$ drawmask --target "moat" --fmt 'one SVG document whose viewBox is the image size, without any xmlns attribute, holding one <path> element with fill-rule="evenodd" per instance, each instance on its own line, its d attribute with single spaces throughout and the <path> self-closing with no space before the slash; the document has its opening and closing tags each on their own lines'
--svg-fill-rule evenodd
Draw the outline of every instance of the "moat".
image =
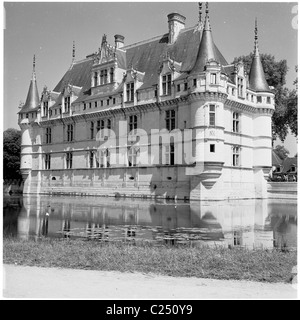
<svg viewBox="0 0 300 320">
<path fill-rule="evenodd" d="M 102 241 L 125 241 L 133 243 L 144 242 L 150 242 L 160 245 L 164 244 L 171 245 L 181 244 L 196 245 L 222 245 L 226 247 L 241 246 L 251 249 L 256 248 L 270 249 L 274 248 L 285 249 L 297 249 L 297 201 L 288 199 L 213 201 L 192 202 L 188 203 L 177 201 L 152 201 L 141 199 L 135 199 L 88 197 L 44 196 L 30 196 L 4 196 L 3 203 L 3 225 L 4 237 L 17 237 L 23 239 L 63 238 Z"/>
</svg>

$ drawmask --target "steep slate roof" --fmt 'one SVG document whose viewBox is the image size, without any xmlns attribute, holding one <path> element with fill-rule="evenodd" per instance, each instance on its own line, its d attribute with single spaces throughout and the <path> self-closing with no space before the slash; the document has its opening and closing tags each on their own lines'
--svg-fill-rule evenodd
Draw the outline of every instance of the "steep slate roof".
<svg viewBox="0 0 300 320">
<path fill-rule="evenodd" d="M 282 165 L 283 160 L 278 156 L 274 150 L 272 150 L 272 166 L 278 166 Z"/>
<path fill-rule="evenodd" d="M 181 30 L 176 41 L 172 44 L 168 44 L 168 33 L 136 44 L 125 46 L 116 50 L 116 54 L 118 61 L 118 66 L 123 69 L 131 67 L 136 70 L 145 74 L 142 85 L 140 89 L 149 88 L 158 83 L 158 71 L 163 59 L 167 52 L 172 59 L 179 63 L 182 62 L 181 71 L 187 74 L 192 70 L 195 65 L 197 58 L 202 35 L 202 30 L 194 27 Z M 91 98 L 91 73 L 93 62 L 93 55 L 90 55 L 84 60 L 74 63 L 72 67 L 68 70 L 53 91 L 61 93 L 65 85 L 70 84 L 83 88 L 77 100 L 79 102 Z M 216 59 L 220 62 L 222 66 L 229 65 L 213 42 L 213 48 Z M 58 97 L 56 105 L 59 102 L 61 97 Z M 120 91 L 120 87 L 115 91 Z"/>
<path fill-rule="evenodd" d="M 294 172 L 297 172 L 297 157 L 289 158 L 289 157 L 285 159 L 284 160 L 282 164 L 283 166 L 282 173 L 288 173 L 293 165 L 294 167 L 295 165 L 296 171 Z"/>
</svg>

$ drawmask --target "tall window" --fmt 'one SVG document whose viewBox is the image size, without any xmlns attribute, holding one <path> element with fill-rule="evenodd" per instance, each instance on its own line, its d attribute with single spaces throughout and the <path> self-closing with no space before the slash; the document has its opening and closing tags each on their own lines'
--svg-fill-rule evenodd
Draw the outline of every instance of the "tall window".
<svg viewBox="0 0 300 320">
<path fill-rule="evenodd" d="M 45 168 L 46 170 L 50 170 L 51 166 L 51 155 L 49 154 L 45 154 Z"/>
<path fill-rule="evenodd" d="M 135 129 L 137 129 L 137 115 L 133 115 L 129 117 L 129 132 L 130 132 Z"/>
<path fill-rule="evenodd" d="M 240 148 L 238 147 L 233 147 L 233 166 L 239 166 L 240 164 Z"/>
<path fill-rule="evenodd" d="M 70 96 L 66 97 L 65 96 L 64 103 L 65 107 L 65 111 L 67 114 L 70 110 Z"/>
<path fill-rule="evenodd" d="M 107 84 L 108 80 L 108 73 L 106 68 L 104 71 L 104 84 Z"/>
<path fill-rule="evenodd" d="M 234 132 L 238 133 L 239 131 L 239 120 L 240 114 L 236 112 L 233 112 L 233 132 Z"/>
<path fill-rule="evenodd" d="M 171 142 L 170 145 L 165 146 L 165 159 L 166 163 L 164 164 L 169 165 L 174 165 L 175 163 L 175 154 L 174 150 L 175 152 L 174 142 Z"/>
<path fill-rule="evenodd" d="M 71 142 L 72 140 L 73 142 L 73 129 L 74 129 L 72 124 L 68 124 L 67 127 L 67 141 Z"/>
<path fill-rule="evenodd" d="M 129 150 L 128 155 L 128 165 L 131 166 L 136 166 L 137 164 L 137 159 L 139 152 L 139 148 L 135 148 L 131 147 Z"/>
<path fill-rule="evenodd" d="M 134 100 L 134 82 L 129 82 L 131 83 L 127 83 L 126 86 L 127 102 L 135 101 Z"/>
<path fill-rule="evenodd" d="M 211 73 L 210 76 L 210 83 L 213 84 L 217 84 L 217 74 L 215 73 Z"/>
<path fill-rule="evenodd" d="M 50 128 L 46 128 L 46 132 L 45 137 L 46 137 L 45 141 L 46 139 L 46 144 L 50 144 L 52 139 L 52 129 Z"/>
<path fill-rule="evenodd" d="M 100 84 L 103 85 L 104 83 L 104 70 L 101 70 L 100 75 Z"/>
<path fill-rule="evenodd" d="M 114 68 L 110 68 L 110 82 L 113 83 L 114 81 Z"/>
<path fill-rule="evenodd" d="M 262 96 L 257 96 L 257 103 L 262 103 Z"/>
<path fill-rule="evenodd" d="M 98 84 L 98 75 L 96 71 L 94 74 L 94 86 L 96 87 Z"/>
<path fill-rule="evenodd" d="M 43 114 L 44 116 L 48 116 L 48 101 L 44 101 L 43 104 Z"/>
<path fill-rule="evenodd" d="M 91 151 L 89 153 L 89 164 L 90 168 L 93 168 L 94 166 L 94 153 L 95 152 Z"/>
<path fill-rule="evenodd" d="M 209 126 L 215 126 L 215 117 L 216 119 L 215 110 L 215 105 L 209 105 Z"/>
<path fill-rule="evenodd" d="M 239 77 L 238 78 L 238 95 L 239 97 L 243 97 L 243 79 Z"/>
<path fill-rule="evenodd" d="M 111 120 L 109 119 L 107 119 L 107 129 L 111 130 Z M 108 132 L 108 136 L 110 136 L 110 132 Z"/>
<path fill-rule="evenodd" d="M 171 82 L 172 84 L 171 78 L 171 74 L 167 74 L 163 76 L 162 77 L 162 91 L 163 95 L 170 95 L 171 93 Z"/>
<path fill-rule="evenodd" d="M 93 139 L 94 137 L 94 122 L 91 122 L 90 127 L 90 139 Z"/>
<path fill-rule="evenodd" d="M 66 167 L 67 169 L 71 169 L 72 167 L 72 160 L 73 156 L 72 152 L 67 152 L 66 155 Z"/>
<path fill-rule="evenodd" d="M 170 131 L 173 131 L 171 130 L 175 129 L 175 110 L 167 110 L 166 113 L 166 129 Z"/>
<path fill-rule="evenodd" d="M 271 102 L 271 98 L 269 97 L 267 97 L 267 104 L 270 104 Z"/>
</svg>

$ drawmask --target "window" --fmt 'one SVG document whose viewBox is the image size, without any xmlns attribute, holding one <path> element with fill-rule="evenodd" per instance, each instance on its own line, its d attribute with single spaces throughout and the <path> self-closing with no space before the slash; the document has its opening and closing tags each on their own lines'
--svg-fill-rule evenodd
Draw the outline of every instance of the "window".
<svg viewBox="0 0 300 320">
<path fill-rule="evenodd" d="M 184 91 L 187 91 L 188 89 L 188 83 L 186 81 L 184 84 Z"/>
<path fill-rule="evenodd" d="M 111 100 L 107 99 L 107 106 L 109 106 L 110 101 Z"/>
<path fill-rule="evenodd" d="M 109 119 L 107 119 L 107 129 L 111 129 L 111 120 Z"/>
<path fill-rule="evenodd" d="M 51 166 L 51 155 L 49 154 L 45 154 L 45 170 L 50 170 Z"/>
<path fill-rule="evenodd" d="M 257 96 L 257 103 L 262 103 L 262 96 Z"/>
<path fill-rule="evenodd" d="M 101 107 L 103 107 L 103 100 L 101 100 Z"/>
<path fill-rule="evenodd" d="M 98 84 L 98 75 L 96 71 L 94 74 L 94 86 L 96 87 Z"/>
<path fill-rule="evenodd" d="M 251 102 L 254 102 L 254 97 L 255 96 L 251 95 Z"/>
<path fill-rule="evenodd" d="M 291 171 L 292 172 L 296 172 L 296 167 L 295 166 L 291 166 L 290 172 Z"/>
<path fill-rule="evenodd" d="M 90 168 L 93 168 L 94 166 L 94 153 L 95 152 L 91 151 L 89 153 L 89 164 Z"/>
<path fill-rule="evenodd" d="M 56 116 L 57 114 L 57 109 L 54 110 L 55 114 Z"/>
<path fill-rule="evenodd" d="M 104 84 L 107 84 L 108 82 L 108 73 L 106 68 L 104 71 Z"/>
<path fill-rule="evenodd" d="M 164 164 L 169 165 L 174 165 L 175 163 L 175 154 L 174 149 L 175 151 L 174 142 L 171 142 L 170 145 L 165 146 L 165 159 L 166 163 Z"/>
<path fill-rule="evenodd" d="M 267 104 L 270 104 L 271 102 L 271 98 L 269 97 L 267 97 Z"/>
<path fill-rule="evenodd" d="M 97 108 L 97 101 L 95 101 L 94 104 L 95 108 Z"/>
<path fill-rule="evenodd" d="M 128 165 L 131 166 L 136 166 L 137 164 L 137 157 L 139 153 L 139 148 L 135 148 L 131 147 L 129 150 L 128 155 Z"/>
<path fill-rule="evenodd" d="M 114 81 L 114 68 L 110 68 L 110 82 L 113 83 Z"/>
<path fill-rule="evenodd" d="M 167 74 L 163 76 L 162 77 L 162 94 L 165 95 L 170 95 L 171 93 L 171 74 Z"/>
<path fill-rule="evenodd" d="M 177 86 L 177 92 L 179 92 L 181 90 L 180 85 L 179 83 Z"/>
<path fill-rule="evenodd" d="M 73 126 L 72 124 L 68 124 L 67 127 L 67 141 L 73 141 Z"/>
<path fill-rule="evenodd" d="M 83 106 L 83 110 L 86 110 L 86 103 L 84 103 Z"/>
<path fill-rule="evenodd" d="M 90 127 L 90 139 L 93 139 L 94 137 L 94 122 L 91 122 Z"/>
<path fill-rule="evenodd" d="M 89 106 L 90 110 L 92 107 L 92 103 L 90 101 Z"/>
<path fill-rule="evenodd" d="M 211 153 L 215 153 L 215 144 L 210 144 L 210 151 Z"/>
<path fill-rule="evenodd" d="M 232 90 L 232 96 L 235 96 L 235 91 L 233 87 Z"/>
<path fill-rule="evenodd" d="M 72 160 L 73 156 L 72 152 L 67 152 L 66 155 L 66 167 L 67 169 L 71 169 L 72 167 Z"/>
<path fill-rule="evenodd" d="M 209 126 L 215 126 L 215 105 L 209 105 Z"/>
<path fill-rule="evenodd" d="M 52 132 L 51 134 L 52 129 L 50 128 L 46 128 L 46 132 L 45 136 L 46 144 L 50 144 L 52 139 Z"/>
<path fill-rule="evenodd" d="M 26 118 L 30 117 L 29 116 L 27 112 L 26 114 Z"/>
<path fill-rule="evenodd" d="M 134 101 L 134 83 L 132 82 L 128 83 L 127 83 L 126 87 L 127 101 L 128 102 Z"/>
<path fill-rule="evenodd" d="M 217 74 L 215 73 L 211 73 L 210 78 L 210 83 L 213 84 L 217 84 Z"/>
<path fill-rule="evenodd" d="M 233 166 L 239 166 L 240 164 L 240 148 L 238 147 L 233 147 Z"/>
<path fill-rule="evenodd" d="M 104 70 L 101 70 L 100 75 L 100 84 L 103 85 L 104 83 Z"/>
<path fill-rule="evenodd" d="M 70 110 L 70 97 L 66 97 L 64 99 L 65 111 L 67 114 Z"/>
<path fill-rule="evenodd" d="M 239 97 L 243 97 L 243 87 L 244 89 L 243 83 L 243 79 L 239 77 L 238 78 L 238 95 Z"/>
<path fill-rule="evenodd" d="M 135 129 L 137 129 L 137 115 L 133 115 L 129 117 L 129 132 L 130 132 Z"/>
<path fill-rule="evenodd" d="M 97 127 L 96 129 L 98 133 L 100 130 L 106 129 L 105 128 L 105 121 L 103 120 L 98 120 L 97 123 Z M 104 135 L 103 131 L 102 131 L 100 136 L 101 136 L 102 139 L 104 136 Z"/>
<path fill-rule="evenodd" d="M 196 87 L 197 87 L 197 79 L 193 79 L 193 86 Z"/>
<path fill-rule="evenodd" d="M 116 104 L 116 98 L 113 98 L 113 104 Z"/>
<path fill-rule="evenodd" d="M 171 130 L 175 129 L 175 110 L 167 110 L 166 113 L 166 129 L 170 131 L 173 131 Z"/>
<path fill-rule="evenodd" d="M 239 115 L 240 117 L 239 113 L 235 112 L 233 112 L 233 132 L 234 132 L 238 133 L 239 131 Z"/>
<path fill-rule="evenodd" d="M 48 101 L 44 101 L 43 104 L 43 114 L 44 116 L 48 116 Z"/>
</svg>

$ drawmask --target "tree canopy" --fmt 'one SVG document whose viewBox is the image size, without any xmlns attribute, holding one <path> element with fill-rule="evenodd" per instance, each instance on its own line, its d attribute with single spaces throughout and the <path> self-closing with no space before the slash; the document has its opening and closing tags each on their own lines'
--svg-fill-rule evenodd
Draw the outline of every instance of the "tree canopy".
<svg viewBox="0 0 300 320">
<path fill-rule="evenodd" d="M 3 179 L 21 179 L 22 177 L 20 171 L 20 162 L 21 140 L 21 131 L 19 130 L 10 128 L 3 132 Z"/>
<path fill-rule="evenodd" d="M 285 147 L 281 145 L 277 145 L 274 149 L 274 152 L 278 155 L 281 160 L 283 160 L 288 157 L 289 153 L 289 152 Z"/>
<path fill-rule="evenodd" d="M 291 133 L 297 136 L 297 95 L 297 90 L 290 90 L 284 86 L 286 82 L 286 76 L 288 69 L 286 60 L 276 61 L 274 56 L 269 54 L 261 54 L 260 56 L 268 85 L 274 87 L 275 101 L 275 111 L 272 118 L 272 127 L 273 141 L 277 138 L 284 142 L 290 128 Z M 245 71 L 249 73 L 253 56 L 253 52 L 245 56 L 236 57 L 233 62 L 234 63 L 241 61 L 244 63 Z M 297 78 L 294 83 L 297 89 Z M 298 69 L 296 65 L 296 73 Z"/>
</svg>

